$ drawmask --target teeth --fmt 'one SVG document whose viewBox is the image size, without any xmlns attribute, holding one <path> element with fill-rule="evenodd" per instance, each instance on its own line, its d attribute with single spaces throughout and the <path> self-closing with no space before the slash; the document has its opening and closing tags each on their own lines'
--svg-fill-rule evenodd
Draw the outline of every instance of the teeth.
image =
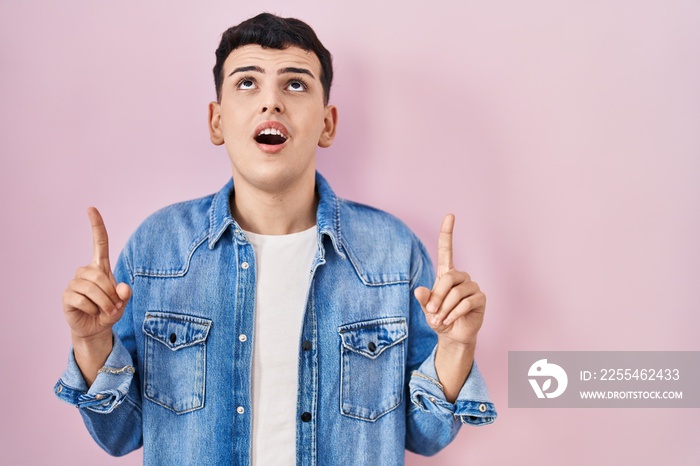
<svg viewBox="0 0 700 466">
<path fill-rule="evenodd" d="M 265 135 L 276 135 L 282 137 L 286 139 L 288 137 L 279 130 L 274 128 L 267 128 L 259 132 L 258 136 Z"/>
</svg>

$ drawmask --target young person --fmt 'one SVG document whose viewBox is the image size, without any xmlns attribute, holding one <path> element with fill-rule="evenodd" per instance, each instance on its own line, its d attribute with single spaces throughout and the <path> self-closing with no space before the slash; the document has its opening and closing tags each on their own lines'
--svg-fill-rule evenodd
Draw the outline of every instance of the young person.
<svg viewBox="0 0 700 466">
<path fill-rule="evenodd" d="M 217 101 L 209 104 L 209 127 L 212 143 L 225 146 L 231 160 L 232 179 L 215 195 L 166 207 L 149 217 L 129 239 L 112 273 L 109 259 L 107 230 L 97 209 L 88 209 L 94 237 L 93 263 L 79 269 L 63 295 L 64 311 L 73 338 L 69 366 L 54 388 L 57 396 L 78 407 L 94 440 L 111 455 L 122 455 L 144 445 L 144 464 L 242 464 L 403 465 L 405 449 L 431 456 L 452 441 L 462 424 L 491 424 L 497 415 L 473 358 L 486 298 L 469 275 L 454 268 L 452 261 L 453 215 L 446 216 L 439 238 L 437 278 L 423 244 L 402 222 L 384 212 L 337 198 L 324 178 L 315 171 L 315 146 L 330 147 L 336 131 L 338 110 L 328 103 L 332 77 L 331 57 L 308 24 L 263 13 L 225 31 L 216 54 L 215 77 Z"/>
</svg>

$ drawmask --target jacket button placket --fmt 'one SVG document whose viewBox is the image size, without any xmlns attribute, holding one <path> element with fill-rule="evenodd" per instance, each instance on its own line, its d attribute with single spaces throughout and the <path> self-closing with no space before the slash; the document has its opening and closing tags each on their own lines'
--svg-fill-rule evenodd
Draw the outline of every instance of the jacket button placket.
<svg viewBox="0 0 700 466">
<path fill-rule="evenodd" d="M 235 444 L 235 464 L 246 464 L 251 447 L 252 428 L 251 409 L 251 383 L 253 322 L 255 318 L 255 298 L 256 282 L 255 259 L 253 247 L 242 235 L 235 235 L 236 255 L 236 262 L 233 266 L 236 276 L 235 320 L 232 335 L 237 336 L 233 341 L 234 350 L 233 361 L 233 397 L 232 406 L 236 407 L 233 417 L 233 440 Z"/>
<path fill-rule="evenodd" d="M 297 427 L 298 434 L 297 457 L 301 464 L 316 465 L 316 418 L 314 414 L 317 406 L 318 386 L 318 380 L 317 373 L 318 369 L 317 352 L 316 320 L 314 300 L 313 274 L 303 323 L 301 343 L 299 349 L 299 364 L 300 368 L 299 377 L 299 407 Z"/>
</svg>

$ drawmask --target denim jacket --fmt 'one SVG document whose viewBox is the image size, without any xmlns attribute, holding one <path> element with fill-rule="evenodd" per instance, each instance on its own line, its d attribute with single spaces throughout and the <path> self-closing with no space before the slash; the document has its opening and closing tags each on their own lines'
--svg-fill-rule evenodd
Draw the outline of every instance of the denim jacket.
<svg viewBox="0 0 700 466">
<path fill-rule="evenodd" d="M 108 453 L 120 456 L 144 445 L 144 464 L 249 465 L 251 448 L 251 382 L 254 327 L 256 262 L 253 248 L 233 218 L 228 204 L 234 189 L 232 180 L 212 196 L 172 205 L 153 214 L 133 234 L 119 257 L 114 273 L 117 281 L 131 284 L 133 293 L 122 318 L 113 328 L 113 350 L 89 390 L 70 351 L 69 366 L 53 389 L 57 396 L 78 407 L 91 436 Z M 462 423 L 478 425 L 492 423 L 497 415 L 475 363 L 454 405 L 445 399 L 434 365 L 436 335 L 428 326 L 412 290 L 421 285 L 430 287 L 434 279 L 433 267 L 424 246 L 406 226 L 391 215 L 369 207 L 337 198 L 324 178 L 317 174 L 316 185 L 319 202 L 317 213 L 318 246 L 311 277 L 299 345 L 288 350 L 298 352 L 297 465 L 403 465 L 405 449 L 425 455 L 437 453 L 455 437 Z"/>
</svg>

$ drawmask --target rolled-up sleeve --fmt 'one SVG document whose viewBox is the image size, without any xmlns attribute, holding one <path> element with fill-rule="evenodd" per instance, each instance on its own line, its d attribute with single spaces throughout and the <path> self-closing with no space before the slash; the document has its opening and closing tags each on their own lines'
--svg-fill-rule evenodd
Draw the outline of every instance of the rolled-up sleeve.
<svg viewBox="0 0 700 466">
<path fill-rule="evenodd" d="M 443 388 L 438 379 L 435 367 L 435 349 L 417 370 L 412 372 L 409 384 L 411 402 L 420 410 L 439 416 L 456 417 L 462 424 L 483 425 L 493 423 L 497 415 L 495 408 L 489 397 L 485 381 L 478 369 L 476 362 L 473 363 L 470 373 L 461 389 L 455 402 L 451 403 L 447 401 L 443 392 Z"/>
<path fill-rule="evenodd" d="M 113 348 L 105 364 L 99 371 L 93 384 L 88 388 L 75 359 L 74 352 L 70 351 L 68 362 L 68 366 L 54 387 L 54 392 L 60 399 L 80 408 L 86 408 L 99 413 L 110 413 L 123 402 L 127 395 L 134 376 L 134 369 L 131 355 L 124 346 L 118 336 L 113 335 Z"/>
</svg>

